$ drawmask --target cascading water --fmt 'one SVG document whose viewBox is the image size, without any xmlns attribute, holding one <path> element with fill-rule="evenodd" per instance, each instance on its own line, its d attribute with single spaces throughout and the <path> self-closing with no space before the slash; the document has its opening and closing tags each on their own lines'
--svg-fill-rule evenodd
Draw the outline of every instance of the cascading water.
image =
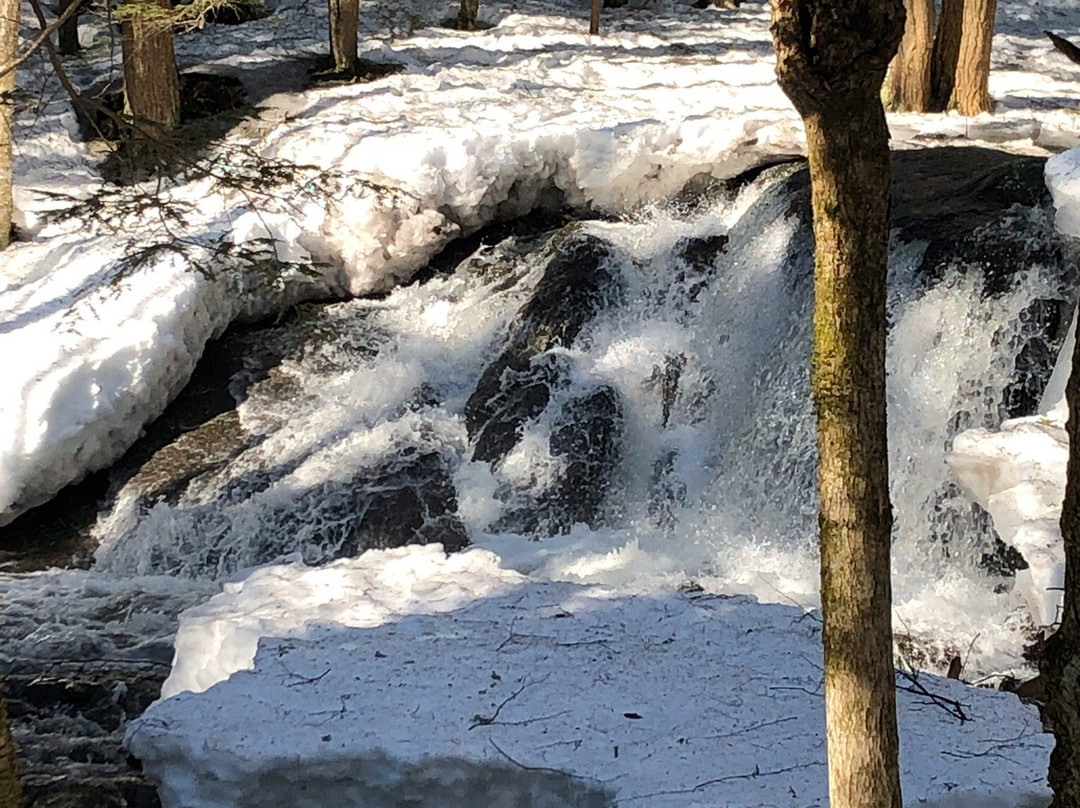
<svg viewBox="0 0 1080 808">
<path fill-rule="evenodd" d="M 201 592 L 251 566 L 298 553 L 311 564 L 365 548 L 417 540 L 488 545 L 519 569 L 559 578 L 630 582 L 644 588 L 693 580 L 708 590 L 815 605 L 817 576 L 814 425 L 809 388 L 813 257 L 805 194 L 796 165 L 769 170 L 738 192 L 717 192 L 691 208 L 649 209 L 632 221 L 587 223 L 544 234 L 515 235 L 479 249 L 452 273 L 399 289 L 383 299 L 301 307 L 290 325 L 264 333 L 231 388 L 243 403 L 202 430 L 202 445 L 176 444 L 127 482 L 94 529 L 101 544 L 83 591 L 138 588 L 136 576 L 168 576 L 178 593 Z M 926 242 L 896 235 L 890 266 L 889 400 L 892 486 L 896 523 L 894 565 L 897 630 L 918 638 L 930 665 L 956 653 L 966 654 L 968 675 L 1018 670 L 1031 627 L 1007 577 L 989 572 L 983 556 L 993 552 L 991 526 L 951 483 L 944 459 L 952 437 L 966 426 L 999 424 L 1035 343 L 1051 353 L 1062 338 L 1061 316 L 1032 320 L 1042 305 L 1066 311 L 1073 300 L 1059 261 L 1018 263 L 1006 281 L 965 262 L 926 265 Z M 588 255 L 604 279 L 577 311 L 576 335 L 498 373 L 484 375 L 560 258 Z M 1046 204 L 1007 212 L 993 226 L 1022 231 L 1037 255 L 1053 230 Z M 501 386 L 492 429 L 475 419 L 475 391 L 488 377 Z M 104 630 L 97 605 L 64 624 L 87 637 Z M 502 447 L 488 460 L 475 457 L 481 441 Z M 165 611 L 191 597 L 162 595 L 157 607 Z"/>
</svg>

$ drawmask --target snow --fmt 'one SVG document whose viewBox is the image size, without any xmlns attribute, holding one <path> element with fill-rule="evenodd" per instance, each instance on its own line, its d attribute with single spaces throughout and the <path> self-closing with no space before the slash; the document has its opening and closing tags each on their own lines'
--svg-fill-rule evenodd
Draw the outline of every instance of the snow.
<svg viewBox="0 0 1080 808">
<path fill-rule="evenodd" d="M 181 659 L 167 688 L 174 695 L 155 704 L 128 728 L 126 743 L 162 784 L 163 805 L 193 808 L 252 805 L 271 794 L 278 803 L 317 806 L 408 804 L 425 805 L 706 806 L 719 805 L 827 805 L 819 626 L 817 615 L 791 606 L 758 604 L 754 599 L 535 580 L 506 570 L 492 552 L 474 549 L 445 559 L 437 547 L 409 547 L 310 568 L 297 563 L 260 570 L 185 615 L 176 645 Z M 1044 776 L 1051 743 L 1032 708 L 1021 707 L 1013 696 L 925 674 L 898 682 L 902 777 L 906 805 L 973 806 L 992 796 L 996 805 L 1046 804 Z M 248 663 L 224 680 L 224 649 L 242 649 Z"/>
<path fill-rule="evenodd" d="M 235 321 L 271 314 L 301 299 L 386 291 L 409 278 L 453 238 L 545 204 L 621 216 L 670 197 L 697 175 L 732 176 L 768 157 L 802 151 L 802 126 L 774 82 L 766 5 L 698 12 L 672 0 L 604 11 L 604 37 L 586 36 L 583 4 L 569 0 L 484 0 L 480 15 L 495 27 L 471 34 L 438 30 L 454 3 L 380 3 L 362 18 L 364 56 L 404 65 L 404 72 L 373 83 L 291 92 L 303 70 L 290 58 L 324 49 L 324 4 L 289 0 L 267 19 L 232 29 L 213 27 L 177 40 L 180 60 L 241 78 L 261 112 L 228 135 L 227 147 L 312 166 L 344 180 L 326 202 L 287 185 L 258 205 L 209 179 L 181 181 L 164 192 L 189 213 L 172 231 L 194 245 L 192 253 L 161 252 L 137 268 L 122 259 L 164 238 L 151 210 L 108 221 L 48 218 L 61 204 L 43 190 L 83 198 L 102 185 L 96 162 L 75 136 L 75 118 L 49 83 L 17 121 L 16 219 L 27 239 L 10 247 L 0 268 L 0 350 L 7 376 L 0 390 L 0 525 L 121 455 L 185 384 L 207 343 Z M 825 802 L 818 627 L 812 610 L 760 600 L 815 602 L 813 560 L 801 535 L 783 547 L 759 524 L 761 539 L 716 553 L 718 525 L 702 513 L 683 548 L 642 528 L 572 532 L 537 546 L 512 535 L 480 536 L 485 546 L 445 559 L 436 547 L 374 552 L 314 569 L 294 561 L 248 571 L 182 617 L 166 697 L 130 726 L 127 742 L 161 786 L 165 807 L 376 804 L 410 798 L 417 804 L 603 804 L 609 793 L 625 805 L 819 805 Z M 445 445 L 464 442 L 461 421 L 387 420 L 401 390 L 468 364 L 509 317 L 505 304 L 461 337 L 473 298 L 447 279 L 438 290 L 391 298 L 382 311 L 401 336 L 395 367 L 372 386 L 360 372 L 317 391 L 322 425 L 365 424 L 370 433 L 327 449 L 306 433 L 268 440 L 262 451 L 306 460 L 264 498 L 274 505 L 357 457 L 394 448 L 395 430 L 428 430 Z M 919 687 L 962 704 L 966 721 L 908 689 L 899 692 L 904 784 L 908 805 L 1045 805 L 1048 741 L 1033 710 L 1012 697 L 922 673 Z M 1070 0 L 1036 3 L 1002 0 L 990 90 L 1000 104 L 993 117 L 890 115 L 895 146 L 981 142 L 1037 154 L 1080 144 L 1075 104 L 1078 69 L 1055 53 L 1040 31 L 1080 29 L 1080 13 Z M 951 462 L 972 496 L 992 513 L 1000 533 L 1035 562 L 1019 588 L 1038 624 L 1052 623 L 1061 554 L 1055 513 L 1064 461 L 1063 408 L 1049 405 L 1043 415 L 957 438 Z M 58 614 L 29 639 L 78 648 L 82 628 L 64 610 L 87 600 L 86 613 L 144 598 L 186 607 L 217 585 L 136 574 L 146 571 L 105 551 L 110 570 L 42 575 L 4 588 L 25 625 L 42 590 Z M 916 635 L 952 622 L 984 666 L 1016 658 L 1014 611 L 990 637 L 978 630 L 1010 598 L 901 554 L 897 621 Z M 945 366 L 927 367 L 932 348 L 909 350 L 968 299 L 954 289 L 925 296 L 892 338 L 892 362 L 924 379 L 929 402 Z M 692 335 L 664 324 L 633 335 L 600 331 L 592 373 L 635 381 L 634 356 L 661 354 L 674 343 L 712 341 L 718 327 Z M 714 361 L 780 362 L 760 335 L 788 315 L 767 271 L 747 276 L 764 314 Z M 1070 151 L 1047 168 L 1062 231 L 1080 236 L 1080 153 Z M 455 471 L 466 521 L 487 524 L 499 480 L 481 464 L 462 463 Z M 312 265 L 319 278 L 289 267 L 270 279 L 214 254 L 221 244 L 261 246 L 269 237 L 278 260 Z M 108 72 L 108 31 L 91 23 L 81 32 L 90 49 L 75 78 L 85 87 Z M 733 429 L 764 417 L 735 400 L 714 417 Z M 706 451 L 687 428 L 667 433 L 686 464 Z M 542 452 L 526 447 L 502 472 L 536 477 Z M 908 456 L 930 464 L 942 451 L 915 434 Z M 695 502 L 719 485 L 685 470 Z M 150 528 L 169 539 L 173 515 L 164 508 Z M 719 304 L 712 325 L 745 323 Z M 240 514 L 229 526 L 258 530 L 258 515 Z M 763 237 L 756 260 L 768 269 L 774 247 Z M 154 620 L 155 650 L 169 624 Z M 33 65 L 18 80 L 45 81 Z M 677 590 L 692 575 L 704 588 Z"/>
</svg>

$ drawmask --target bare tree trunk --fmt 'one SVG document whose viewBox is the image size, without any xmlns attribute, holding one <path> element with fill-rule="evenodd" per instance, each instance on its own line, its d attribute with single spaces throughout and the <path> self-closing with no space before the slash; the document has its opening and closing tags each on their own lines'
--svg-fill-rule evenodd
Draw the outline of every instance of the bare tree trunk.
<svg viewBox="0 0 1080 808">
<path fill-rule="evenodd" d="M 5 808 L 21 808 L 23 802 L 17 767 L 16 749 L 11 735 L 6 700 L 0 689 L 0 807 Z M 0 14 L 5 10 L 0 5 Z"/>
<path fill-rule="evenodd" d="M 591 35 L 595 35 L 599 34 L 599 27 L 600 17 L 603 0 L 592 0 L 592 3 L 590 17 L 590 28 L 589 32 Z"/>
<path fill-rule="evenodd" d="M 892 642 L 890 557 L 892 514 L 889 500 L 885 386 L 886 271 L 888 250 L 891 173 L 887 126 L 879 90 L 903 34 L 904 12 L 901 0 L 773 0 L 773 29 L 780 85 L 804 119 L 810 168 L 816 248 L 813 383 L 818 432 L 823 633 L 830 808 L 901 808 Z"/>
<path fill-rule="evenodd" d="M 963 26 L 955 77 L 955 85 L 950 102 L 962 115 L 969 116 L 992 111 L 992 102 L 988 89 L 992 43 L 997 0 L 965 0 Z"/>
<path fill-rule="evenodd" d="M 70 55 L 77 54 L 80 50 L 80 45 L 78 37 L 78 11 L 59 27 L 58 36 L 59 53 L 63 55 Z M 62 14 L 72 5 L 81 5 L 84 0 L 60 0 L 60 13 Z"/>
<path fill-rule="evenodd" d="M 358 42 L 359 4 L 358 0 L 329 0 L 330 40 L 331 53 L 336 73 L 356 74 L 358 61 Z"/>
<path fill-rule="evenodd" d="M 179 120 L 179 81 L 173 45 L 173 29 L 170 0 L 147 0 L 145 13 L 141 9 L 124 22 L 122 28 L 122 41 L 125 87 L 125 111 L 132 116 L 142 131 L 154 135 L 162 134 L 174 128 Z"/>
<path fill-rule="evenodd" d="M 457 25 L 459 30 L 475 30 L 478 13 L 478 4 L 479 0 L 461 0 L 461 3 L 457 19 Z"/>
<path fill-rule="evenodd" d="M 13 136 L 15 69 L 0 78 L 0 251 L 9 245 L 13 211 Z M 6 64 L 16 59 L 18 46 L 18 26 L 21 0 L 0 0 L 0 64 Z"/>
<path fill-rule="evenodd" d="M 963 28 L 965 0 L 943 0 L 942 10 L 938 18 L 931 63 L 931 111 L 939 112 L 945 110 L 952 96 L 959 57 L 961 37 Z"/>
<path fill-rule="evenodd" d="M 1080 805 L 1080 670 L 1080 340 L 1076 341 L 1072 359 L 1072 369 L 1065 394 L 1069 409 L 1067 427 L 1069 450 L 1065 494 L 1060 525 L 1064 544 L 1066 564 L 1062 620 L 1059 627 L 1047 642 L 1044 657 L 1040 663 L 1040 673 L 1046 687 L 1046 702 L 1042 713 L 1049 719 L 1056 741 L 1050 760 L 1048 780 L 1055 796 L 1050 808 L 1075 808 Z"/>
<path fill-rule="evenodd" d="M 899 51 L 891 66 L 889 99 L 891 108 L 904 111 L 925 112 L 930 111 L 931 91 L 931 59 L 934 45 L 935 27 L 935 0 L 904 0 L 907 14 L 904 33 Z"/>
</svg>

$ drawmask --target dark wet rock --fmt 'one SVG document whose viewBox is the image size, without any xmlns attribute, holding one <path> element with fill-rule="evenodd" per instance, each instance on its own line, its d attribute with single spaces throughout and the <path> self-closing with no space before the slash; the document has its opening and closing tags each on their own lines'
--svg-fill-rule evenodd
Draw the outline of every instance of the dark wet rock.
<svg viewBox="0 0 1080 808">
<path fill-rule="evenodd" d="M 135 490 L 146 507 L 160 501 L 175 503 L 191 481 L 201 475 L 221 469 L 251 445 L 250 438 L 241 427 L 237 411 L 230 410 L 193 429 L 160 449 L 145 462 L 126 484 L 127 488 Z"/>
<path fill-rule="evenodd" d="M 160 804 L 155 786 L 133 765 L 122 745 L 123 733 L 128 721 L 141 713 L 158 695 L 169 668 L 168 664 L 109 662 L 63 662 L 43 660 L 25 660 L 12 663 L 4 673 L 4 687 L 18 752 L 27 808 L 157 808 Z"/>
<path fill-rule="evenodd" d="M 507 510 L 495 526 L 495 530 L 534 534 L 539 536 L 565 534 L 577 523 L 595 528 L 619 515 L 620 507 L 616 494 L 621 488 L 619 468 L 623 457 L 625 416 L 620 396 L 615 388 L 604 385 L 587 394 L 571 398 L 564 402 L 553 421 L 549 444 L 551 455 L 562 461 L 562 469 L 551 486 L 535 497 L 510 494 Z"/>
<path fill-rule="evenodd" d="M 589 321 L 620 298 L 619 280 L 611 260 L 613 248 L 597 236 L 572 227 L 559 235 L 552 256 L 530 298 L 520 310 L 503 351 L 484 371 L 466 406 L 466 424 L 470 437 L 475 440 L 478 453 L 473 456 L 481 460 L 498 460 L 513 446 L 525 423 L 537 416 L 547 404 L 552 386 L 558 384 L 560 363 L 534 362 L 538 357 L 555 347 L 570 347 Z"/>
<path fill-rule="evenodd" d="M 398 547 L 410 544 L 442 543 L 447 552 L 457 551 L 468 545 L 468 536 L 457 514 L 456 492 L 447 459 L 436 453 L 406 453 L 406 457 L 393 459 L 366 478 L 363 485 L 357 487 L 355 504 L 357 517 L 339 554 L 343 556 L 356 555 L 364 549 Z"/>
<path fill-rule="evenodd" d="M 549 514 L 549 523 L 563 531 L 580 522 L 595 528 L 602 522 L 603 508 L 611 492 L 619 488 L 619 468 L 623 452 L 624 413 L 617 389 L 603 385 L 587 395 L 572 399 L 565 405 L 555 422 L 550 441 L 551 454 L 565 460 L 566 466 L 558 485 L 542 505 Z"/>
</svg>

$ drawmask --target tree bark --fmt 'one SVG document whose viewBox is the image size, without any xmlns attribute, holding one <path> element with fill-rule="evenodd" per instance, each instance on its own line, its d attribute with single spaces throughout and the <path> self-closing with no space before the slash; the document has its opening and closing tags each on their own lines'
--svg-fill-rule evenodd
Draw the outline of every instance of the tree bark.
<svg viewBox="0 0 1080 808">
<path fill-rule="evenodd" d="M 880 97 L 881 84 L 903 34 L 904 12 L 901 0 L 773 0 L 773 29 L 779 83 L 802 116 L 806 130 L 816 245 L 813 386 L 818 428 L 821 566 L 826 724 L 831 808 L 901 808 L 892 646 L 890 561 L 892 514 L 889 500 L 885 386 L 885 302 L 891 175 L 887 125 Z"/>
<path fill-rule="evenodd" d="M 78 37 L 78 11 L 66 21 L 60 25 L 58 32 L 58 46 L 60 55 L 74 55 L 80 51 L 80 45 Z M 81 5 L 84 0 L 60 0 L 60 13 L 62 14 L 73 4 Z"/>
<path fill-rule="evenodd" d="M 955 74 L 955 84 L 950 102 L 962 115 L 969 116 L 992 111 L 993 104 L 988 91 L 988 84 L 997 0 L 966 0 L 963 12 L 963 26 Z"/>
<path fill-rule="evenodd" d="M 595 35 L 599 34 L 599 27 L 600 17 L 603 0 L 592 0 L 590 16 L 590 27 L 589 32 L 591 35 Z"/>
<path fill-rule="evenodd" d="M 476 29 L 476 24 L 478 13 L 478 4 L 479 0 L 461 0 L 457 21 L 458 30 L 467 30 L 471 31 Z"/>
<path fill-rule="evenodd" d="M 906 20 L 904 32 L 899 51 L 891 66 L 889 99 L 891 108 L 904 111 L 925 112 L 930 111 L 931 93 L 931 59 L 934 45 L 935 27 L 935 0 L 905 0 Z"/>
<path fill-rule="evenodd" d="M 16 750 L 11 734 L 6 700 L 0 688 L 0 807 L 5 808 L 21 808 L 23 802 L 17 767 Z M 0 13 L 6 10 L 0 5 Z"/>
<path fill-rule="evenodd" d="M 335 73 L 356 74 L 358 60 L 358 42 L 359 4 L 358 0 L 329 0 L 330 40 L 331 53 L 333 60 Z"/>
<path fill-rule="evenodd" d="M 965 0 L 943 0 L 941 13 L 938 18 L 931 62 L 931 111 L 940 112 L 946 109 L 952 96 L 959 57 L 961 37 L 963 28 Z"/>
<path fill-rule="evenodd" d="M 9 245 L 13 212 L 13 142 L 15 69 L 0 78 L 0 251 Z M 0 0 L 0 64 L 12 63 L 17 56 L 20 0 Z"/>
<path fill-rule="evenodd" d="M 122 42 L 125 88 L 125 111 L 132 116 L 141 133 L 155 136 L 170 131 L 179 123 L 179 81 L 173 44 L 173 27 L 170 0 L 145 0 L 146 11 L 140 10 L 124 21 L 122 27 Z"/>
<path fill-rule="evenodd" d="M 1069 413 L 1067 428 L 1069 447 L 1065 494 L 1060 524 L 1065 553 L 1065 574 L 1063 608 L 1060 626 L 1047 642 L 1044 656 L 1040 664 L 1040 672 L 1046 687 L 1046 702 L 1042 712 L 1052 728 L 1056 743 L 1050 759 L 1048 780 L 1055 796 L 1050 808 L 1075 808 L 1080 805 L 1080 720 L 1080 340 L 1078 340 L 1072 356 L 1072 370 L 1065 390 Z"/>
</svg>

